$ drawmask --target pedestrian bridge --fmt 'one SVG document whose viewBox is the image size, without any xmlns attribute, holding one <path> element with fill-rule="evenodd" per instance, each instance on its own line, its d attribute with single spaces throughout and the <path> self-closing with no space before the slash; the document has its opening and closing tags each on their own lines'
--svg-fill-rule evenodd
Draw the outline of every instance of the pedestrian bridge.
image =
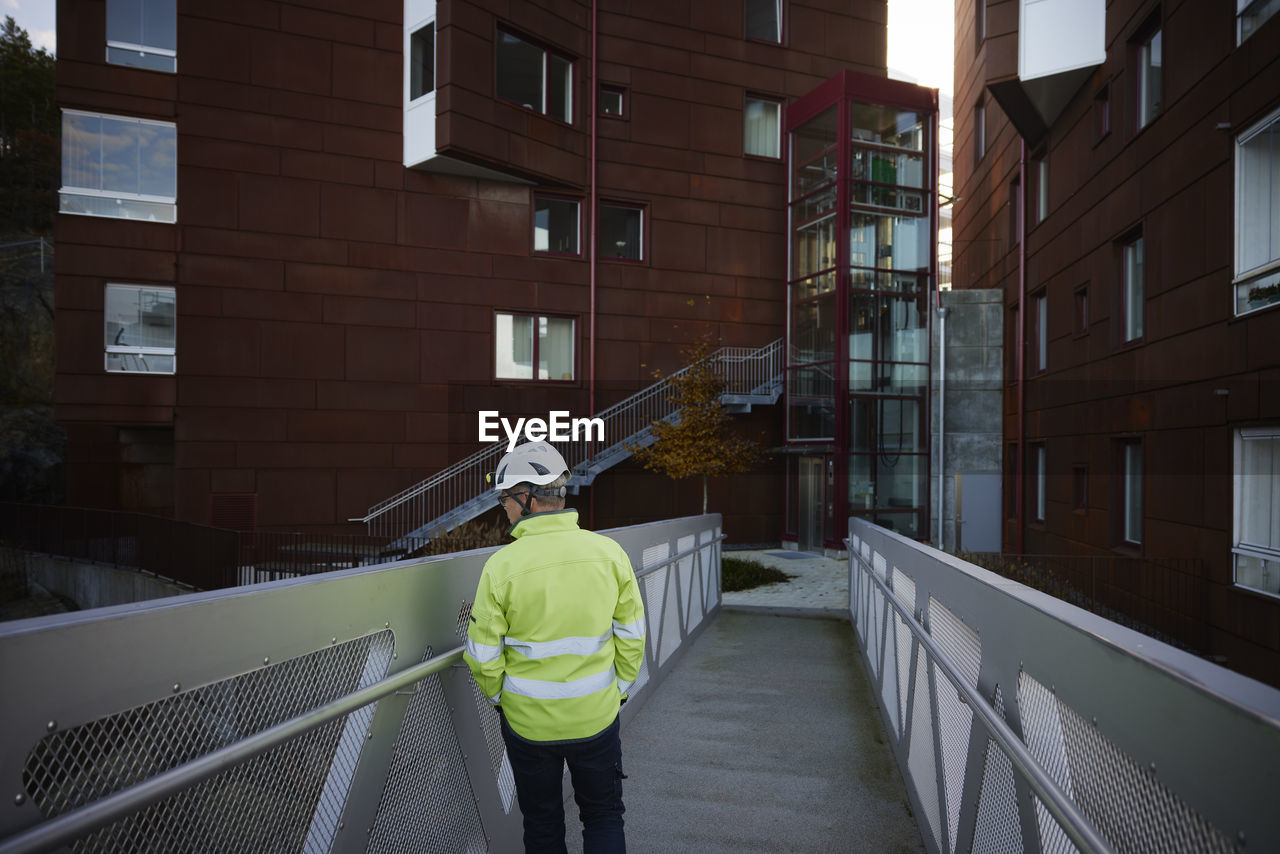
<svg viewBox="0 0 1280 854">
<path fill-rule="evenodd" d="M 645 600 L 649 636 L 644 667 L 623 713 L 628 839 L 633 851 L 1280 851 L 1280 817 L 1269 785 L 1280 764 L 1280 692 L 859 520 L 850 520 L 850 622 L 721 609 L 719 517 L 711 514 L 609 531 L 631 555 Z M 487 551 L 477 551 L 0 625 L 0 851 L 519 852 L 520 815 L 495 718 L 460 663 L 461 631 Z"/>
</svg>

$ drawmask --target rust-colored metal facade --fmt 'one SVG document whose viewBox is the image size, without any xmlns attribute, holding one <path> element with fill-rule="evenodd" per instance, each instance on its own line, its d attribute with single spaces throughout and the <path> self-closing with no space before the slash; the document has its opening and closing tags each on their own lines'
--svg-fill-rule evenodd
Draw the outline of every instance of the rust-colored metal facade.
<svg viewBox="0 0 1280 854">
<path fill-rule="evenodd" d="M 598 2 L 598 36 L 592 41 L 592 3 L 581 0 L 439 1 L 436 19 L 436 149 L 456 159 L 507 173 L 517 180 L 493 180 L 405 168 L 402 159 L 404 16 L 402 0 L 263 2 L 183 0 L 177 4 L 176 73 L 105 63 L 107 2 L 59 0 L 58 100 L 64 109 L 176 123 L 177 201 L 174 225 L 62 213 L 57 220 L 57 417 L 68 433 L 68 502 L 80 506 L 148 510 L 206 524 L 218 496 L 256 496 L 257 525 L 266 528 L 339 528 L 374 503 L 475 449 L 478 409 L 537 416 L 557 409 L 588 416 L 590 344 L 594 343 L 597 410 L 682 364 L 680 348 L 705 332 L 730 345 L 763 345 L 782 335 L 785 321 L 786 203 L 784 159 L 744 155 L 743 109 L 749 95 L 788 103 L 844 68 L 884 76 L 886 6 L 873 0 L 841 4 L 784 0 L 781 45 L 745 38 L 743 3 Z M 111 282 L 176 289 L 176 374 L 104 373 L 104 287 Z M 574 379 L 557 383 L 494 379 L 495 311 L 565 316 L 576 320 Z M 496 97 L 495 41 L 505 31 L 573 60 L 573 121 L 560 121 Z M 598 117 L 598 198 L 643 208 L 644 259 L 597 262 L 593 343 L 589 267 L 590 118 L 588 108 L 600 83 L 625 96 L 623 115 Z M 699 509 L 701 489 L 624 466 L 597 481 L 587 498 L 598 527 Z M 731 536 L 741 542 L 778 542 L 783 524 L 781 463 L 771 463 L 732 484 L 712 484 Z M 573 258 L 534 252 L 533 198 L 542 192 L 583 201 L 582 250 Z M 751 413 L 742 427 L 780 444 L 782 415 L 780 405 Z M 589 78 L 594 47 L 599 80 Z"/>
<path fill-rule="evenodd" d="M 1236 4 L 1123 0 L 1106 3 L 1106 57 L 1053 120 L 1038 124 L 1018 80 L 1018 0 L 956 0 L 955 287 L 1004 289 L 1006 310 L 1005 491 L 1004 551 L 1046 554 L 1095 554 L 1200 560 L 1197 575 L 1174 575 L 1148 565 L 1140 577 L 1146 621 L 1176 636 L 1192 636 L 1207 623 L 1205 652 L 1254 677 L 1280 685 L 1280 599 L 1236 585 L 1233 574 L 1235 473 L 1232 450 L 1239 430 L 1280 425 L 1280 308 L 1237 314 L 1234 293 L 1236 140 L 1280 106 L 1280 19 L 1273 18 L 1238 45 Z M 1156 118 L 1138 127 L 1138 45 L 1154 27 L 1163 32 L 1163 102 Z M 1139 234 L 1143 238 L 1145 268 L 1141 335 L 1124 333 L 1124 246 Z M 1140 544 L 1124 542 L 1124 447 L 1137 442 L 1143 461 Z M 1036 484 L 1039 460 L 1045 461 L 1043 502 Z M 1046 320 L 1042 351 L 1037 312 Z"/>
</svg>

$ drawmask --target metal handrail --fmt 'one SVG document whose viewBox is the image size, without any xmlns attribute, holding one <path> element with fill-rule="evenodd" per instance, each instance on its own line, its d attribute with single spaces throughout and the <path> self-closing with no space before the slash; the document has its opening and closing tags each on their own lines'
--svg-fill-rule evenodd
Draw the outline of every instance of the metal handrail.
<svg viewBox="0 0 1280 854">
<path fill-rule="evenodd" d="M 929 634 L 893 593 L 889 586 L 857 552 L 848 538 L 843 541 L 849 552 L 865 569 L 867 578 L 871 579 L 942 672 L 958 691 L 962 700 L 979 718 L 994 741 L 1008 757 L 1071 840 L 1080 850 L 1097 854 L 1114 854 L 1114 849 L 1102 834 L 1058 785 L 993 707 L 968 682 L 937 645 Z"/>
<path fill-rule="evenodd" d="M 364 516 L 351 519 L 392 538 L 403 536 L 481 495 L 484 491 L 479 487 L 484 472 L 492 470 L 504 452 L 506 447 L 500 441 L 481 448 L 433 475 L 370 507 Z M 608 454 L 632 441 L 655 421 L 672 416 L 676 409 L 664 396 L 672 379 L 688 372 L 695 365 L 689 365 L 593 415 L 604 422 L 605 441 L 595 443 L 582 439 L 563 445 L 566 459 L 572 469 Z M 724 347 L 705 358 L 718 362 L 725 374 L 727 395 L 761 393 L 775 385 L 781 373 L 779 362 L 783 340 L 777 339 L 761 348 Z M 408 524 L 396 530 L 384 520 L 397 508 L 405 508 L 413 517 Z M 744 369 L 735 369 L 747 363 L 756 363 Z M 433 502 L 432 490 L 441 493 Z"/>
<path fill-rule="evenodd" d="M 176 767 L 71 812 L 62 815 L 0 841 L 0 854 L 28 854 L 55 849 L 113 821 L 126 816 L 282 744 L 308 731 L 374 702 L 410 684 L 444 669 L 460 659 L 465 648 L 460 646 L 353 693 Z"/>
<path fill-rule="evenodd" d="M 135 812 L 329 722 L 370 704 L 430 675 L 437 673 L 461 659 L 465 647 L 459 646 L 366 687 L 150 778 L 71 812 L 61 815 L 0 841 L 0 854 L 32 854 L 57 848 L 118 819 Z M 638 579 L 692 556 L 725 539 L 724 533 L 679 552 L 651 566 L 634 571 Z"/>
</svg>

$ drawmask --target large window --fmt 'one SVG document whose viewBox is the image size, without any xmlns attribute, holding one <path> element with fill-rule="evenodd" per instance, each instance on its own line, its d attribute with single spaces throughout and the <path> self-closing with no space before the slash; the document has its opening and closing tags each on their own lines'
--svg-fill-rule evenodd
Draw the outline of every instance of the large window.
<svg viewBox="0 0 1280 854">
<path fill-rule="evenodd" d="M 1046 448 L 1043 443 L 1037 443 L 1030 446 L 1032 458 L 1032 468 L 1034 479 L 1034 488 L 1032 512 L 1032 520 L 1038 522 L 1045 522 L 1047 510 L 1047 461 Z"/>
<path fill-rule="evenodd" d="M 1233 555 L 1235 583 L 1272 594 L 1280 594 L 1280 428 L 1239 430 L 1235 435 L 1234 538 Z"/>
<path fill-rule="evenodd" d="M 1121 482 L 1120 495 L 1121 502 L 1120 539 L 1124 544 L 1139 546 L 1143 540 L 1143 472 L 1142 443 L 1137 440 L 1125 440 L 1120 443 Z"/>
<path fill-rule="evenodd" d="M 62 186 L 59 212 L 166 222 L 176 221 L 176 124 L 64 109 L 62 125 Z"/>
<path fill-rule="evenodd" d="M 746 38 L 776 43 L 780 43 L 782 39 L 782 0 L 745 0 L 745 32 Z"/>
<path fill-rule="evenodd" d="M 744 107 L 744 154 L 772 158 L 780 158 L 781 103 L 776 100 L 750 95 L 746 95 Z"/>
<path fill-rule="evenodd" d="M 1048 333 L 1047 316 L 1047 293 L 1043 291 L 1038 295 L 1034 297 L 1034 343 L 1035 351 L 1033 365 L 1033 373 L 1041 373 L 1047 370 Z"/>
<path fill-rule="evenodd" d="M 1162 71 L 1163 67 L 1162 44 L 1162 31 L 1157 24 L 1147 29 L 1136 45 L 1137 73 L 1137 90 L 1136 94 L 1137 114 L 1137 127 L 1141 129 L 1151 122 L 1162 110 Z"/>
<path fill-rule="evenodd" d="M 1249 37 L 1269 19 L 1280 10 L 1280 0 L 1237 0 L 1238 43 L 1242 42 Z"/>
<path fill-rule="evenodd" d="M 1123 342 L 1132 341 L 1143 337 L 1144 284 L 1143 237 L 1137 236 L 1122 244 L 1122 268 L 1121 313 Z"/>
<path fill-rule="evenodd" d="M 600 258 L 638 261 L 644 259 L 643 207 L 602 202 L 599 207 L 597 235 L 597 253 Z"/>
<path fill-rule="evenodd" d="M 534 207 L 534 251 L 539 252 L 572 255 L 579 255 L 580 203 L 576 200 L 544 196 L 535 196 Z"/>
<path fill-rule="evenodd" d="M 174 374 L 176 367 L 176 295 L 173 287 L 108 284 L 105 289 L 104 316 L 105 370 L 111 372 L 151 373 Z"/>
<path fill-rule="evenodd" d="M 570 381 L 574 380 L 575 364 L 575 320 L 570 318 L 497 312 L 495 316 L 495 376 L 500 379 Z"/>
<path fill-rule="evenodd" d="M 1280 303 L 1280 109 L 1242 133 L 1236 142 L 1236 212 L 1235 309 L 1237 314 Z"/>
<path fill-rule="evenodd" d="M 572 60 L 504 31 L 499 31 L 497 51 L 497 96 L 529 109 L 569 123 L 573 121 L 573 65 Z"/>
<path fill-rule="evenodd" d="M 986 114 L 984 102 L 980 99 L 974 107 L 973 148 L 974 155 L 973 160 L 975 166 L 981 162 L 986 152 Z"/>
<path fill-rule="evenodd" d="M 106 0 L 106 62 L 168 72 L 176 72 L 176 0 Z"/>
<path fill-rule="evenodd" d="M 435 23 L 431 22 L 412 33 L 410 37 L 410 99 L 415 100 L 434 91 L 435 53 Z"/>
</svg>

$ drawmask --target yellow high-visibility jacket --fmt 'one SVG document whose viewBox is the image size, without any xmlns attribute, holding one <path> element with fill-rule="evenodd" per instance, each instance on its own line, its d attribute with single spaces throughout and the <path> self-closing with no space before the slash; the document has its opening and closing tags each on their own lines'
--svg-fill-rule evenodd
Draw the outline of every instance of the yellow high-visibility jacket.
<svg viewBox="0 0 1280 854">
<path fill-rule="evenodd" d="M 620 702 L 636 679 L 644 657 L 645 619 L 638 583 L 625 551 L 614 540 L 578 527 L 576 509 L 532 514 L 519 520 L 510 531 L 517 540 L 492 555 L 483 568 L 471 614 L 464 658 L 481 690 L 491 703 L 500 704 L 509 725 L 518 735 L 533 741 L 567 741 L 593 737 L 611 724 L 618 713 Z"/>
</svg>

